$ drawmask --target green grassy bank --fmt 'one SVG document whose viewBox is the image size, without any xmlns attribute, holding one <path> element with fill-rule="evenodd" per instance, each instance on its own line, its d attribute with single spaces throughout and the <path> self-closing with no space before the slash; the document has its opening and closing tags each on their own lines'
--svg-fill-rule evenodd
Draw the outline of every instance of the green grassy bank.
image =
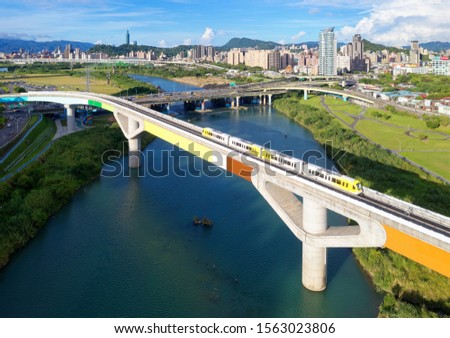
<svg viewBox="0 0 450 338">
<path fill-rule="evenodd" d="M 274 107 L 311 131 L 315 137 L 325 148 L 330 157 L 341 151 L 346 153 L 337 163 L 341 171 L 352 177 L 360 179 L 365 186 L 449 216 L 448 203 L 450 199 L 450 187 L 441 183 L 417 168 L 403 161 L 393 154 L 363 139 L 347 128 L 323 109 L 309 105 L 300 97 L 294 94 L 290 96 L 279 99 L 274 102 Z M 355 249 L 354 252 L 359 262 L 371 277 L 377 289 L 386 293 L 379 315 L 385 317 L 441 317 L 450 316 L 450 279 L 393 252 L 386 249 Z"/>
</svg>

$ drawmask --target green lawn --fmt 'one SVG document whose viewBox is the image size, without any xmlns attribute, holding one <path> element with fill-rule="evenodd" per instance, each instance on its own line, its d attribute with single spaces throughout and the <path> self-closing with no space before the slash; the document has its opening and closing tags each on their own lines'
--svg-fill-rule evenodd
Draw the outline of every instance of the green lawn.
<svg viewBox="0 0 450 338">
<path fill-rule="evenodd" d="M 402 152 L 401 154 L 407 158 L 445 178 L 450 181 L 450 146 L 447 151 L 425 152 Z"/>
<path fill-rule="evenodd" d="M 354 103 L 343 101 L 342 99 L 334 97 L 328 96 L 325 99 L 325 103 L 329 106 L 332 111 L 337 110 L 345 112 L 348 114 L 358 116 L 362 110 L 364 108 Z"/>
<path fill-rule="evenodd" d="M 17 80 L 23 81 L 31 84 L 45 86 L 45 85 L 52 86 L 56 86 L 58 90 L 65 91 L 86 91 L 86 80 L 85 76 L 73 76 L 57 74 L 34 74 L 32 75 L 21 75 L 15 78 Z M 120 88 L 108 85 L 106 79 L 96 79 L 92 77 L 90 79 L 90 91 L 95 93 L 112 94 L 120 91 Z M 12 81 L 8 78 L 6 79 L 0 80 L 0 85 L 2 81 Z"/>
<path fill-rule="evenodd" d="M 355 129 L 372 141 L 389 149 L 399 152 L 404 156 L 421 166 L 440 175 L 450 181 L 450 139 L 446 139 L 446 135 L 441 134 L 450 134 L 450 126 L 442 126 L 434 130 L 427 127 L 425 121 L 420 117 L 413 115 L 393 114 L 384 110 L 372 108 L 368 108 L 364 116 L 366 119 L 360 120 L 356 125 Z M 363 108 L 355 104 L 350 103 L 331 96 L 326 96 L 325 102 L 335 115 L 339 117 L 349 125 L 353 123 L 355 119 L 350 115 L 358 116 Z M 320 109 L 325 109 L 322 105 L 320 96 L 315 96 L 301 103 L 310 105 Z M 379 112 L 383 116 L 378 118 L 373 116 L 373 112 Z M 419 136 L 426 136 L 427 140 L 420 140 Z M 349 127 L 340 121 L 343 126 L 347 128 Z M 406 135 L 408 131 L 410 135 Z"/>
<path fill-rule="evenodd" d="M 363 120 L 357 124 L 356 129 L 371 140 L 387 148 L 398 151 L 406 151 L 429 150 L 433 151 L 440 150 L 450 150 L 450 140 L 443 140 L 444 136 L 434 134 L 430 132 L 424 132 L 426 134 L 430 137 L 430 139 L 423 141 L 416 137 L 412 137 L 405 134 L 408 128 L 403 128 L 385 125 L 377 121 Z M 421 132 L 416 132 L 411 134 L 415 136 L 423 132 Z"/>
</svg>

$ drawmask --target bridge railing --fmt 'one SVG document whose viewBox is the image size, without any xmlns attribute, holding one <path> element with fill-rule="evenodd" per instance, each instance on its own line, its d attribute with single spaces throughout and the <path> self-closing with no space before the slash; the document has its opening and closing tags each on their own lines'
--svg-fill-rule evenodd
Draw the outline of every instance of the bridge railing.
<svg viewBox="0 0 450 338">
<path fill-rule="evenodd" d="M 450 218 L 431 211 L 415 205 L 395 198 L 391 196 L 386 195 L 374 190 L 365 187 L 364 191 L 364 195 L 368 197 L 400 210 L 401 210 L 408 216 L 417 216 L 430 221 L 441 224 L 445 227 L 450 231 Z"/>
</svg>

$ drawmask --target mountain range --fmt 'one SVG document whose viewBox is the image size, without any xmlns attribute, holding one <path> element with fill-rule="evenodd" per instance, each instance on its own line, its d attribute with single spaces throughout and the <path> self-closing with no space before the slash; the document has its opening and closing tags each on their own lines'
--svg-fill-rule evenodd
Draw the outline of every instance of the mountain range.
<svg viewBox="0 0 450 338">
<path fill-rule="evenodd" d="M 64 51 L 66 45 L 71 44 L 73 48 L 79 48 L 84 51 L 93 48 L 94 44 L 85 42 L 65 41 L 64 40 L 56 41 L 40 42 L 28 40 L 10 39 L 0 39 L 0 52 L 9 53 L 13 52 L 17 52 L 21 49 L 30 53 L 34 53 L 39 52 L 44 50 L 53 51 L 58 47 L 59 47 L 61 51 Z"/>
<path fill-rule="evenodd" d="M 92 48 L 96 51 L 105 49 L 106 47 L 99 48 L 91 43 L 72 41 L 56 41 L 42 42 L 13 39 L 0 39 L 0 52 L 10 53 L 19 51 L 19 48 L 31 53 L 35 53 L 44 50 L 52 51 L 59 47 L 62 52 L 67 44 L 71 44 L 73 48 L 79 48 L 84 51 L 86 51 Z M 218 51 L 225 51 L 234 48 L 245 48 L 272 49 L 283 46 L 282 44 L 270 41 L 257 40 L 246 38 L 233 38 L 224 45 L 215 47 Z M 435 42 L 420 43 L 420 46 L 429 50 L 437 52 L 450 49 L 450 42 L 446 42 L 434 41 Z M 364 39 L 365 46 L 365 50 L 380 51 L 384 49 L 391 51 L 400 51 L 402 48 L 389 47 L 379 44 L 374 44 Z M 165 51 L 179 50 L 183 47 L 192 47 L 190 46 L 181 46 L 169 48 L 165 48 L 146 46 L 137 46 L 140 48 Z M 318 41 L 310 41 L 294 44 L 298 46 L 305 44 L 310 48 L 318 47 Z M 110 53 L 117 47 L 111 46 L 107 46 Z M 338 47 L 344 45 L 344 43 L 338 43 Z M 402 49 L 407 49 L 410 47 L 406 46 Z"/>
</svg>

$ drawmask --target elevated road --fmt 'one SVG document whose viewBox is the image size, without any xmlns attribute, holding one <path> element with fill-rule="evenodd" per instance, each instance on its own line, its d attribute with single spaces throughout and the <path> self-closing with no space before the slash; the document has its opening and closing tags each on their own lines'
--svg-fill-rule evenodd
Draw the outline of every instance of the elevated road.
<svg viewBox="0 0 450 338">
<path fill-rule="evenodd" d="M 373 105 L 375 101 L 362 95 L 352 92 L 330 88 L 322 85 L 326 85 L 337 82 L 333 81 L 315 82 L 272 81 L 259 83 L 220 88 L 221 89 L 195 91 L 177 92 L 155 94 L 134 98 L 133 101 L 137 103 L 146 105 L 167 104 L 183 101 L 200 101 L 224 98 L 237 99 L 245 97 L 265 97 L 269 97 L 268 101 L 270 105 L 272 95 L 284 94 L 289 91 L 304 91 L 306 100 L 307 94 L 313 92 L 330 94 L 340 96 L 346 99 L 352 99 L 368 105 Z"/>
</svg>

